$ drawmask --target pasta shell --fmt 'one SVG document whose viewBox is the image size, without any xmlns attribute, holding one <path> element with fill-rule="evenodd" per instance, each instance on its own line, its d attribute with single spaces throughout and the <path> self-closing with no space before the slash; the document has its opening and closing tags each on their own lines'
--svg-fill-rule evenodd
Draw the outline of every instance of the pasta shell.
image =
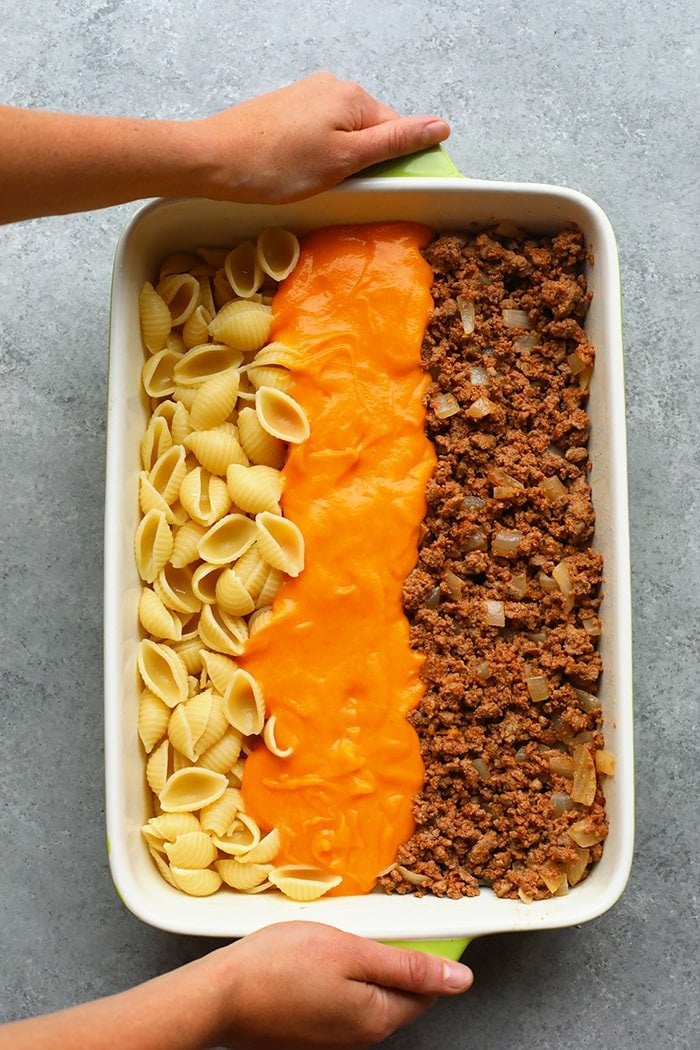
<svg viewBox="0 0 700 1050">
<path fill-rule="evenodd" d="M 257 600 L 270 572 L 270 568 L 260 555 L 257 549 L 257 545 L 253 545 L 235 564 L 235 570 L 253 599 Z"/>
<path fill-rule="evenodd" d="M 166 783 L 168 774 L 169 750 L 169 743 L 166 738 L 151 754 L 146 764 L 146 779 L 148 784 L 152 791 L 159 795 Z"/>
<path fill-rule="evenodd" d="M 226 568 L 226 565 L 217 565 L 202 563 L 195 571 L 193 577 L 193 590 L 197 597 L 204 603 L 208 605 L 213 605 L 216 600 L 216 587 L 219 578 Z"/>
<path fill-rule="evenodd" d="M 269 606 L 263 606 L 255 611 L 249 618 L 248 623 L 249 637 L 253 637 L 257 633 L 269 624 L 273 616 L 273 609 Z"/>
<path fill-rule="evenodd" d="M 205 308 L 211 319 L 215 314 L 217 309 L 212 290 L 212 279 L 213 275 L 199 276 L 201 306 Z"/>
<path fill-rule="evenodd" d="M 173 842 L 181 835 L 201 830 L 200 822 L 192 813 L 182 812 L 180 813 L 166 813 L 150 819 L 147 824 L 142 827 L 142 831 L 149 841 L 162 840 Z"/>
<path fill-rule="evenodd" d="M 269 881 L 288 897 L 298 902 L 308 902 L 319 898 L 342 883 L 342 877 L 320 869 L 298 865 L 288 865 L 271 870 L 268 876 Z"/>
<path fill-rule="evenodd" d="M 188 869 L 176 867 L 171 867 L 170 871 L 173 882 L 176 887 L 191 896 L 199 897 L 210 896 L 220 888 L 222 880 L 218 872 L 208 869 Z"/>
<path fill-rule="evenodd" d="M 187 472 L 185 460 L 185 448 L 181 445 L 172 445 L 158 458 L 149 475 L 149 481 L 169 506 L 178 497 L 180 486 Z"/>
<path fill-rule="evenodd" d="M 301 406 L 288 394 L 281 390 L 263 386 L 257 390 L 255 398 L 256 413 L 259 421 L 264 430 L 281 441 L 298 444 L 309 438 L 310 430 L 308 420 Z"/>
<path fill-rule="evenodd" d="M 205 306 L 199 305 L 191 314 L 184 325 L 182 333 L 184 345 L 188 350 L 197 345 L 201 345 L 208 340 L 208 327 L 214 313 L 209 312 Z"/>
<path fill-rule="evenodd" d="M 261 839 L 258 845 L 249 851 L 246 855 L 245 859 L 246 863 L 266 864 L 274 859 L 277 855 L 281 847 L 281 836 L 278 828 L 273 828 L 270 832 Z"/>
<path fill-rule="evenodd" d="M 176 516 L 173 510 L 166 502 L 161 495 L 154 487 L 150 481 L 147 473 L 143 470 L 139 475 L 139 504 L 142 512 L 145 516 L 151 511 L 158 511 L 164 515 L 166 522 L 174 525 Z"/>
<path fill-rule="evenodd" d="M 228 490 L 234 504 L 241 510 L 247 513 L 254 514 L 264 511 L 276 514 L 280 513 L 279 501 L 282 493 L 283 482 L 281 472 L 265 465 L 243 466 L 233 463 L 227 469 L 226 475 Z"/>
<path fill-rule="evenodd" d="M 152 353 L 160 352 L 164 347 L 172 326 L 171 315 L 167 305 L 151 284 L 147 281 L 142 287 L 139 297 L 139 313 L 142 337 L 147 349 Z"/>
<path fill-rule="evenodd" d="M 224 715 L 222 697 L 217 694 L 212 693 L 212 698 L 208 721 L 204 731 L 197 741 L 197 751 L 201 756 L 222 739 L 229 726 L 228 721 Z M 226 772 L 229 767 L 217 771 Z"/>
<path fill-rule="evenodd" d="M 241 756 L 233 765 L 228 773 L 228 777 L 230 786 L 236 788 L 240 789 L 242 785 L 244 766 L 244 759 Z"/>
<path fill-rule="evenodd" d="M 232 726 L 245 736 L 255 735 L 261 733 L 263 729 L 265 714 L 265 704 L 262 688 L 255 678 L 242 668 L 238 668 L 232 677 L 223 696 L 224 714 Z"/>
<path fill-rule="evenodd" d="M 213 428 L 224 422 L 228 418 L 236 404 L 240 383 L 240 374 L 236 368 L 229 370 L 205 382 L 197 390 L 191 411 L 191 425 L 196 430 L 205 430 Z"/>
<path fill-rule="evenodd" d="M 209 330 L 212 338 L 245 353 L 253 352 L 261 348 L 269 337 L 272 325 L 272 316 L 271 309 L 263 304 L 242 300 L 225 303 L 210 323 Z"/>
<path fill-rule="evenodd" d="M 182 624 L 178 617 L 166 607 L 156 593 L 148 588 L 142 588 L 138 612 L 139 620 L 147 632 L 157 638 L 175 641 L 180 640 L 182 633 Z"/>
<path fill-rule="evenodd" d="M 176 884 L 172 876 L 169 866 L 164 859 L 153 846 L 149 846 L 149 851 L 155 863 L 162 878 L 174 888 L 177 888 Z"/>
<path fill-rule="evenodd" d="M 240 365 L 243 359 L 242 352 L 234 347 L 220 343 L 205 343 L 189 350 L 183 357 L 179 358 L 173 370 L 174 380 L 178 385 L 186 387 L 197 387 L 212 378 Z"/>
<path fill-rule="evenodd" d="M 223 694 L 226 688 L 237 668 L 235 661 L 217 652 L 211 652 L 202 649 L 202 660 L 207 671 L 212 684 L 218 693 Z"/>
<path fill-rule="evenodd" d="M 135 553 L 137 568 L 142 579 L 147 582 L 153 582 L 168 560 L 172 551 L 173 541 L 172 532 L 162 511 L 152 509 L 147 513 L 139 524 L 135 538 Z"/>
<path fill-rule="evenodd" d="M 138 733 L 146 753 L 150 753 L 166 732 L 171 713 L 169 707 L 159 698 L 148 689 L 144 689 L 141 694 L 138 718 Z"/>
<path fill-rule="evenodd" d="M 175 444 L 183 444 L 185 439 L 191 431 L 192 427 L 190 422 L 189 411 L 183 402 L 173 400 L 172 404 L 175 406 L 172 416 L 170 427 L 172 439 Z"/>
<path fill-rule="evenodd" d="M 244 809 L 243 799 L 239 790 L 228 787 L 221 797 L 215 802 L 203 809 L 200 815 L 200 822 L 203 830 L 218 836 L 223 836 L 233 823 L 237 813 Z"/>
<path fill-rule="evenodd" d="M 175 391 L 175 370 L 178 363 L 184 360 L 180 354 L 170 349 L 163 349 L 153 354 L 144 365 L 142 371 L 142 383 L 145 391 L 151 397 L 160 398 L 167 397 Z"/>
<path fill-rule="evenodd" d="M 140 445 L 141 460 L 144 470 L 150 472 L 156 462 L 173 444 L 172 438 L 167 420 L 161 416 L 152 416 Z"/>
<path fill-rule="evenodd" d="M 218 849 L 227 854 L 237 856 L 243 856 L 259 845 L 261 838 L 260 829 L 254 820 L 241 811 L 237 817 L 226 836 L 212 836 L 212 840 Z"/>
<path fill-rule="evenodd" d="M 225 261 L 224 268 L 228 281 L 236 295 L 245 299 L 256 293 L 262 284 L 264 275 L 257 260 L 256 245 L 251 241 L 244 241 L 229 253 Z"/>
<path fill-rule="evenodd" d="M 218 578 L 216 588 L 216 601 L 225 612 L 238 616 L 244 616 L 252 612 L 255 607 L 255 603 L 234 568 L 224 568 L 223 572 Z"/>
<path fill-rule="evenodd" d="M 154 582 L 154 589 L 161 600 L 166 607 L 187 616 L 198 612 L 201 608 L 201 601 L 194 592 L 193 585 L 193 571 L 188 565 L 178 569 L 171 564 L 167 563 L 163 568 Z"/>
<path fill-rule="evenodd" d="M 254 359 L 247 367 L 251 370 L 263 366 L 272 366 L 288 368 L 293 368 L 299 364 L 301 355 L 299 350 L 281 342 L 273 341 L 259 350 Z"/>
<path fill-rule="evenodd" d="M 261 556 L 268 564 L 292 577 L 297 577 L 304 568 L 304 541 L 302 533 L 296 525 L 287 518 L 267 512 L 256 514 L 257 538 L 257 547 Z"/>
<path fill-rule="evenodd" d="M 198 629 L 204 645 L 209 649 L 232 656 L 237 656 L 243 653 L 248 636 L 247 624 L 241 617 L 232 616 L 211 605 L 205 605 L 201 613 Z"/>
<path fill-rule="evenodd" d="M 180 641 L 174 643 L 172 647 L 184 664 L 189 676 L 202 673 L 202 643 L 196 625 L 193 630 L 189 631 Z"/>
<path fill-rule="evenodd" d="M 255 521 L 241 514 L 229 514 L 218 521 L 208 530 L 198 543 L 199 556 L 208 563 L 218 565 L 227 565 L 244 554 L 254 543 L 257 535 Z"/>
<path fill-rule="evenodd" d="M 175 331 L 171 331 L 166 341 L 166 349 L 176 352 L 178 355 L 182 356 L 187 351 L 183 340 L 181 334 Z"/>
<path fill-rule="evenodd" d="M 188 521 L 175 532 L 172 554 L 171 552 L 170 563 L 174 568 L 181 568 L 199 559 L 197 544 L 207 530 L 203 525 L 194 521 Z"/>
<path fill-rule="evenodd" d="M 228 780 L 224 775 L 207 768 L 187 767 L 172 774 L 159 793 L 160 802 L 164 812 L 190 812 L 200 810 L 218 799 L 228 787 Z"/>
<path fill-rule="evenodd" d="M 174 749 L 172 759 L 172 771 L 177 772 L 181 770 L 192 766 L 192 760 L 188 757 L 179 751 Z"/>
<path fill-rule="evenodd" d="M 264 230 L 257 238 L 256 252 L 258 264 L 263 272 L 279 283 L 290 274 L 299 260 L 300 248 L 299 241 L 293 233 L 279 227 L 271 227 Z"/>
<path fill-rule="evenodd" d="M 137 661 L 140 674 L 146 687 L 168 706 L 172 708 L 187 699 L 188 692 L 187 671 L 180 657 L 169 646 L 155 642 L 149 639 L 143 639 L 139 646 Z"/>
<path fill-rule="evenodd" d="M 277 716 L 272 714 L 265 724 L 263 732 L 263 738 L 265 745 L 270 752 L 277 757 L 282 758 L 286 758 L 292 755 L 294 751 L 294 747 L 281 748 L 276 739 L 276 726 Z"/>
<path fill-rule="evenodd" d="M 196 467 L 185 476 L 180 487 L 180 502 L 192 519 L 208 528 L 225 515 L 231 506 L 231 502 L 226 484 L 222 478 L 212 475 L 202 467 Z"/>
<path fill-rule="evenodd" d="M 216 272 L 213 279 L 213 297 L 215 304 L 215 312 L 226 304 L 234 299 L 234 293 L 227 278 L 223 264 Z"/>
<path fill-rule="evenodd" d="M 291 378 L 290 373 L 285 369 L 280 367 L 263 365 L 249 368 L 247 374 L 251 384 L 256 390 L 263 386 L 277 389 L 287 391 L 291 385 Z"/>
<path fill-rule="evenodd" d="M 244 891 L 249 894 L 256 894 L 261 893 L 273 888 L 273 884 L 267 880 L 262 883 L 248 890 Z"/>
<path fill-rule="evenodd" d="M 215 862 L 214 867 L 227 885 L 235 889 L 243 891 L 248 890 L 259 885 L 265 881 L 272 865 L 244 863 L 234 859 L 224 859 Z"/>
<path fill-rule="evenodd" d="M 184 409 L 189 413 L 196 395 L 196 387 L 175 383 L 172 396 L 174 400 L 181 404 Z"/>
<path fill-rule="evenodd" d="M 262 609 L 271 605 L 278 593 L 282 585 L 283 579 L 283 575 L 279 570 L 269 566 L 267 573 L 256 600 L 256 609 Z"/>
<path fill-rule="evenodd" d="M 225 260 L 229 252 L 229 248 L 215 247 L 197 248 L 198 255 L 208 264 L 218 269 L 224 266 Z"/>
<path fill-rule="evenodd" d="M 199 754 L 197 747 L 197 742 L 204 732 L 209 718 L 212 704 L 212 694 L 205 691 L 185 703 L 178 705 L 172 713 L 168 727 L 168 738 L 173 746 L 177 750 L 191 762 L 196 762 Z"/>
<path fill-rule="evenodd" d="M 223 775 L 233 768 L 241 752 L 241 736 L 232 728 L 228 728 L 220 739 L 210 746 L 206 751 L 202 753 L 199 762 L 199 768 L 209 769 Z"/>
<path fill-rule="evenodd" d="M 182 273 L 173 273 L 160 280 L 156 290 L 168 306 L 172 321 L 172 327 L 184 324 L 199 304 L 200 298 L 200 289 L 198 279 L 190 274 Z"/>
<path fill-rule="evenodd" d="M 194 454 L 201 465 L 212 474 L 224 477 L 230 464 L 247 464 L 247 458 L 236 435 L 227 430 L 217 429 L 192 432 L 185 440 L 185 444 Z"/>
<path fill-rule="evenodd" d="M 201 261 L 200 257 L 191 253 L 178 252 L 167 256 L 160 266 L 159 275 L 159 281 L 171 274 L 179 274 L 189 272 L 193 266 L 201 265 Z"/>
<path fill-rule="evenodd" d="M 159 402 L 153 411 L 152 420 L 159 418 L 163 418 L 166 422 L 169 429 L 171 429 L 173 416 L 177 406 L 175 401 L 171 399 Z"/>
<path fill-rule="evenodd" d="M 217 857 L 217 851 L 209 836 L 204 831 L 193 831 L 178 836 L 174 842 L 166 844 L 165 851 L 172 866 L 189 869 L 200 869 L 208 867 Z"/>
<path fill-rule="evenodd" d="M 251 463 L 256 464 L 262 464 L 276 468 L 281 468 L 286 458 L 286 446 L 284 442 L 268 433 L 261 425 L 255 409 L 251 407 L 245 407 L 239 412 L 238 423 L 240 444 Z"/>
</svg>

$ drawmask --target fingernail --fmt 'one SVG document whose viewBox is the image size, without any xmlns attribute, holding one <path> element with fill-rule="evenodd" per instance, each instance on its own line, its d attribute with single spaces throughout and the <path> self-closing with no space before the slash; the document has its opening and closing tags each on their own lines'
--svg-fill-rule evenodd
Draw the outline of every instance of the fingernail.
<svg viewBox="0 0 700 1050">
<path fill-rule="evenodd" d="M 435 120 L 427 124 L 423 129 L 423 140 L 427 143 L 432 143 L 438 141 L 446 136 L 449 132 L 449 127 L 445 121 L 439 120 Z"/>
<path fill-rule="evenodd" d="M 458 991 L 464 991 L 468 989 L 473 982 L 473 973 L 468 967 L 456 962 L 443 962 L 443 978 L 445 986 L 451 990 Z"/>
</svg>

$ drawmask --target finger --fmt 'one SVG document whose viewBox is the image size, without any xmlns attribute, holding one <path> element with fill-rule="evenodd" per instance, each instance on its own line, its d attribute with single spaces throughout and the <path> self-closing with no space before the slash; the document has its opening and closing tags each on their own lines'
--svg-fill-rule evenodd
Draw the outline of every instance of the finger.
<svg viewBox="0 0 700 1050">
<path fill-rule="evenodd" d="M 415 1021 L 437 1002 L 437 997 L 416 995 L 397 990 L 367 986 L 371 992 L 364 1016 L 370 1020 L 371 1035 L 380 1040 L 386 1039 L 400 1028 Z"/>
<path fill-rule="evenodd" d="M 447 138 L 450 132 L 449 125 L 443 120 L 433 117 L 410 116 L 386 120 L 372 126 L 351 133 L 353 154 L 365 166 L 395 157 L 403 156 L 437 144 Z"/>
<path fill-rule="evenodd" d="M 350 976 L 384 987 L 424 996 L 434 996 L 458 994 L 467 990 L 473 982 L 473 973 L 468 967 L 456 962 L 448 961 L 424 952 L 393 948 L 371 941 L 365 941 L 356 961 L 357 973 L 353 972 Z"/>
</svg>

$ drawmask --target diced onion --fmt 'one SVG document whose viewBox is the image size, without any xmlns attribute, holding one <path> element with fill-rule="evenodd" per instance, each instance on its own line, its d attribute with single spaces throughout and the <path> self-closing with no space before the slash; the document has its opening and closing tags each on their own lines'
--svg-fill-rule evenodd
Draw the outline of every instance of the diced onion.
<svg viewBox="0 0 700 1050">
<path fill-rule="evenodd" d="M 580 389 L 584 390 L 588 389 L 593 372 L 593 368 L 589 366 L 578 374 L 578 384 Z"/>
<path fill-rule="evenodd" d="M 419 886 L 426 884 L 429 880 L 429 876 L 416 873 L 398 864 L 395 869 L 402 877 L 412 885 Z"/>
<path fill-rule="evenodd" d="M 566 873 L 555 871 L 551 869 L 540 869 L 540 876 L 550 893 L 554 894 L 560 889 L 562 882 L 566 882 Z"/>
<path fill-rule="evenodd" d="M 452 572 L 448 570 L 445 574 L 445 583 L 449 592 L 451 597 L 455 600 L 461 598 L 464 583 L 462 579 Z"/>
<path fill-rule="evenodd" d="M 512 345 L 515 350 L 520 352 L 531 349 L 539 343 L 539 335 L 536 333 L 530 333 L 517 336 Z"/>
<path fill-rule="evenodd" d="M 472 764 L 480 777 L 484 781 L 488 781 L 491 775 L 490 770 L 486 762 L 481 758 L 472 759 Z"/>
<path fill-rule="evenodd" d="M 519 490 L 510 486 L 495 486 L 492 491 L 493 499 L 509 499 Z"/>
<path fill-rule="evenodd" d="M 509 589 L 512 595 L 517 598 L 521 598 L 525 597 L 527 590 L 527 575 L 523 573 L 512 575 L 509 585 Z"/>
<path fill-rule="evenodd" d="M 542 589 L 546 593 L 552 593 L 558 590 L 558 587 L 554 579 L 550 576 L 542 572 L 538 573 L 538 580 Z"/>
<path fill-rule="evenodd" d="M 567 489 L 558 476 L 554 475 L 545 479 L 539 484 L 548 501 L 552 502 L 568 494 Z"/>
<path fill-rule="evenodd" d="M 575 809 L 576 804 L 572 800 L 569 795 L 561 792 L 554 792 L 551 797 L 551 802 L 556 816 L 560 816 L 565 812 Z"/>
<path fill-rule="evenodd" d="M 518 546 L 524 537 L 522 533 L 516 530 L 498 530 L 494 535 L 492 542 L 492 553 L 496 556 L 511 558 L 516 556 Z"/>
<path fill-rule="evenodd" d="M 476 677 L 485 682 L 490 676 L 490 663 L 487 661 L 481 661 L 475 669 Z"/>
<path fill-rule="evenodd" d="M 521 235 L 521 230 L 512 220 L 502 220 L 495 228 L 495 233 L 499 236 L 511 239 L 520 239 Z"/>
<path fill-rule="evenodd" d="M 431 592 L 426 601 L 426 607 L 430 609 L 438 609 L 440 602 L 440 589 L 438 585 Z"/>
<path fill-rule="evenodd" d="M 566 357 L 572 375 L 577 375 L 582 372 L 588 367 L 586 362 L 577 351 L 576 351 Z"/>
<path fill-rule="evenodd" d="M 513 309 L 502 309 L 502 316 L 504 323 L 508 328 L 520 328 L 528 330 L 532 328 L 527 312 L 523 310 Z"/>
<path fill-rule="evenodd" d="M 465 334 L 469 335 L 474 331 L 475 323 L 475 309 L 474 302 L 458 295 L 457 300 L 457 304 L 464 329 Z"/>
<path fill-rule="evenodd" d="M 585 712 L 589 714 L 600 709 L 601 705 L 600 699 L 596 696 L 584 690 L 575 688 L 575 692 L 580 706 Z"/>
<path fill-rule="evenodd" d="M 517 764 L 522 765 L 528 761 L 527 751 L 525 746 L 521 746 L 515 753 L 515 760 Z"/>
<path fill-rule="evenodd" d="M 526 679 L 526 685 L 530 696 L 533 702 L 539 703 L 549 698 L 550 695 L 549 684 L 545 676 L 531 676 Z"/>
<path fill-rule="evenodd" d="M 603 841 L 607 834 L 606 828 L 596 828 L 589 817 L 585 817 L 571 825 L 568 829 L 568 834 L 579 847 L 586 848 Z"/>
<path fill-rule="evenodd" d="M 485 535 L 479 530 L 474 533 L 465 539 L 463 544 L 465 551 L 485 550 L 487 544 Z"/>
<path fill-rule="evenodd" d="M 460 411 L 460 405 L 452 393 L 438 394 L 435 399 L 435 414 L 438 418 L 442 419 L 450 417 L 456 414 Z"/>
<path fill-rule="evenodd" d="M 481 419 L 494 412 L 498 406 L 485 397 L 481 397 L 474 401 L 465 414 L 474 419 Z"/>
<path fill-rule="evenodd" d="M 570 794 L 574 801 L 590 807 L 595 799 L 597 781 L 595 763 L 589 746 L 585 743 L 575 746 L 573 753 L 574 765 L 574 773 L 572 786 Z M 588 845 L 592 843 L 579 842 L 579 845 Z"/>
<path fill-rule="evenodd" d="M 481 365 L 473 365 L 470 369 L 470 381 L 473 385 L 488 386 L 490 385 L 490 380 L 486 368 Z"/>
<path fill-rule="evenodd" d="M 528 905 L 533 903 L 534 898 L 526 893 L 522 887 L 518 887 L 518 895 L 520 899 L 523 903 Z"/>
<path fill-rule="evenodd" d="M 487 476 L 489 481 L 493 484 L 516 489 L 524 489 L 524 484 L 514 477 L 510 475 L 504 470 L 498 467 L 494 467 L 489 471 Z"/>
<path fill-rule="evenodd" d="M 586 632 L 592 636 L 599 636 L 601 632 L 601 626 L 599 620 L 594 616 L 589 617 L 582 614 L 581 617 L 581 622 Z"/>
<path fill-rule="evenodd" d="M 568 880 L 571 886 L 577 885 L 581 880 L 585 872 L 589 862 L 590 853 L 588 849 L 575 846 L 574 849 L 576 853 L 576 860 L 569 862 L 565 862 L 564 866 L 567 874 Z"/>
<path fill-rule="evenodd" d="M 462 502 L 462 509 L 482 509 L 485 505 L 485 500 L 480 497 L 472 495 L 466 495 Z"/>
<path fill-rule="evenodd" d="M 615 758 L 612 753 L 604 750 L 599 750 L 595 752 L 595 763 L 597 772 L 606 776 L 613 776 L 615 772 Z"/>
<path fill-rule="evenodd" d="M 485 622 L 492 626 L 501 627 L 505 626 L 505 619 L 504 602 L 499 600 L 494 600 L 490 599 L 485 601 Z"/>
<path fill-rule="evenodd" d="M 550 771 L 558 775 L 571 779 L 574 771 L 573 759 L 569 755 L 561 754 L 551 755 L 549 761 Z"/>
<path fill-rule="evenodd" d="M 568 568 L 565 561 L 560 561 L 552 571 L 552 576 L 556 582 L 561 592 L 567 597 L 571 594 L 572 588 L 572 583 Z"/>
</svg>

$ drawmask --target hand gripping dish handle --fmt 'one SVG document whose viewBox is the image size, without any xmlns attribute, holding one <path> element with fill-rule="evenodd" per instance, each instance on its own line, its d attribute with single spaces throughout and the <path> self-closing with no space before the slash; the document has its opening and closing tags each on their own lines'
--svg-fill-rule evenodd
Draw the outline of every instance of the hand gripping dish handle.
<svg viewBox="0 0 700 1050">
<path fill-rule="evenodd" d="M 364 178 L 428 177 L 433 178 L 465 178 L 457 168 L 443 147 L 439 145 L 409 155 L 384 161 L 367 168 L 360 172 L 358 176 Z"/>
</svg>

